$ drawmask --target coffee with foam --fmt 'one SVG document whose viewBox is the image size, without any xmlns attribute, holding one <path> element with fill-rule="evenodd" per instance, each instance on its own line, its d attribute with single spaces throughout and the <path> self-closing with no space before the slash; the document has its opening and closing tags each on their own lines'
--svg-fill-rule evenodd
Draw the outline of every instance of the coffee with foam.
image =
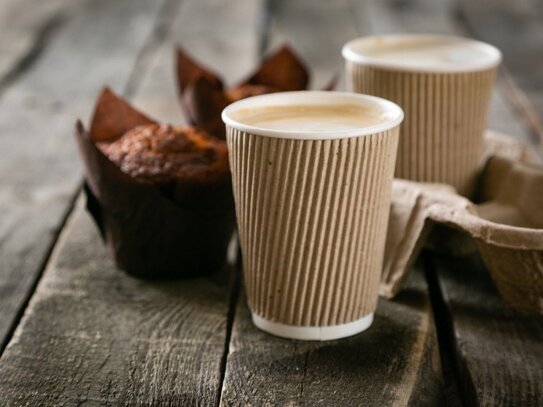
<svg viewBox="0 0 543 407">
<path fill-rule="evenodd" d="M 376 106 L 369 105 L 347 104 L 306 104 L 284 105 L 275 105 L 241 108 L 231 113 L 232 118 L 244 124 L 261 128 L 275 130 L 309 132 L 321 132 L 342 131 L 369 127 L 385 123 L 390 119 L 390 114 Z"/>
<path fill-rule="evenodd" d="M 446 36 L 392 35 L 388 36 L 378 36 L 365 38 L 348 43 L 344 48 L 343 53 L 346 58 L 355 62 L 365 63 L 402 69 L 449 71 L 485 69 L 498 63 L 501 57 L 499 51 L 487 44 L 465 38 Z"/>
</svg>

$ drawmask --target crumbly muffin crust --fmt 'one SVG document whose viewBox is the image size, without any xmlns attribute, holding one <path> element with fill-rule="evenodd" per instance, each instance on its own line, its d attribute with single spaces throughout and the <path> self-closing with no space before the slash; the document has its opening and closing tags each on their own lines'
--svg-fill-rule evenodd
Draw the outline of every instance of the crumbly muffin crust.
<svg viewBox="0 0 543 407">
<path fill-rule="evenodd" d="M 155 183 L 165 183 L 182 180 L 205 183 L 218 182 L 229 177 L 228 157 L 226 143 L 211 136 L 205 132 L 191 127 L 160 124 L 150 124 L 135 127 L 113 142 L 103 142 L 97 143 L 98 148 L 127 175 L 140 180 Z"/>
</svg>

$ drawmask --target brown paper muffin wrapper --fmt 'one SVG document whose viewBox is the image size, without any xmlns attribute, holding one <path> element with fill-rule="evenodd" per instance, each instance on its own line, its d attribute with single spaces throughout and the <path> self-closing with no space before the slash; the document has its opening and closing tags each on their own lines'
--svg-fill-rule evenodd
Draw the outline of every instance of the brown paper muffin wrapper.
<svg viewBox="0 0 543 407">
<path fill-rule="evenodd" d="M 171 278 L 204 275 L 220 269 L 225 260 L 227 246 L 232 235 L 235 222 L 230 180 L 214 185 L 194 185 L 178 182 L 163 188 L 133 179 L 124 173 L 97 148 L 95 141 L 112 141 L 136 126 L 154 122 L 106 89 L 102 94 L 97 104 L 90 132 L 86 132 L 82 124 L 78 122 L 76 128 L 76 140 L 85 170 L 85 181 L 84 190 L 87 197 L 87 209 L 95 221 L 106 244 L 118 267 L 130 274 L 144 278 Z"/>
<path fill-rule="evenodd" d="M 259 318 L 291 326 L 335 326 L 356 321 L 374 312 L 376 306 L 383 255 L 391 189 L 399 127 L 366 136 L 331 140 L 305 140 L 285 139 L 255 135 L 228 127 L 228 142 L 233 181 L 246 287 L 251 311 Z"/>
<path fill-rule="evenodd" d="M 402 125 L 395 177 L 420 182 L 437 182 L 453 185 L 462 196 L 470 196 L 473 191 L 483 144 L 482 134 L 484 132 L 489 104 L 496 71 L 495 67 L 480 71 L 464 72 L 442 72 L 438 73 L 416 72 L 389 69 L 346 61 L 346 67 L 349 86 L 354 91 L 386 98 L 402 106 L 406 116 Z"/>
<path fill-rule="evenodd" d="M 471 240 L 480 253 L 501 295 L 513 307 L 521 312 L 543 314 L 543 167 L 536 165 L 527 148 L 507 137 L 488 131 L 485 136 L 486 151 L 476 190 L 475 203 L 458 195 L 452 187 L 447 185 L 420 183 L 396 179 L 393 184 L 391 215 L 389 221 L 384 270 L 380 293 L 386 297 L 392 297 L 399 291 L 409 269 L 420 250 L 433 224 L 443 225 L 460 231 Z"/>
<path fill-rule="evenodd" d="M 190 123 L 204 129 L 219 138 L 225 139 L 225 127 L 221 117 L 222 110 L 235 100 L 245 97 L 274 92 L 303 90 L 307 89 L 310 77 L 308 69 L 304 63 L 289 46 L 284 45 L 266 57 L 253 73 L 233 86 L 226 89 L 223 80 L 219 74 L 206 67 L 191 56 L 179 46 L 176 52 L 176 71 L 180 103 L 185 116 Z M 337 76 L 333 76 L 323 90 L 331 90 L 336 87 Z"/>
</svg>

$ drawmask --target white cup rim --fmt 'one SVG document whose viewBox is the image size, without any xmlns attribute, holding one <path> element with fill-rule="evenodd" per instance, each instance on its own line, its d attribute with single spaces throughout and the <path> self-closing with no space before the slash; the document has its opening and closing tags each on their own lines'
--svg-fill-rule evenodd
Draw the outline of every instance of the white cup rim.
<svg viewBox="0 0 543 407">
<path fill-rule="evenodd" d="M 402 122 L 404 115 L 403 111 L 397 104 L 385 99 L 368 95 L 347 92 L 325 91 L 297 91 L 293 92 L 279 92 L 251 97 L 232 103 L 222 111 L 222 119 L 226 125 L 238 130 L 252 134 L 277 138 L 311 140 L 330 140 L 365 136 L 390 130 Z M 232 113 L 238 109 L 265 106 L 285 106 L 299 104 L 329 104 L 333 103 L 354 103 L 366 106 L 370 105 L 380 108 L 385 112 L 390 113 L 390 117 L 385 122 L 374 125 L 339 131 L 324 130 L 320 131 L 294 131 L 266 128 L 246 124 L 232 118 Z"/>
<path fill-rule="evenodd" d="M 391 70 L 405 71 L 409 72 L 448 73 L 456 73 L 478 71 L 486 70 L 498 66 L 502 59 L 502 55 L 499 49 L 494 46 L 487 43 L 459 36 L 442 34 L 390 34 L 386 35 L 377 35 L 360 37 L 347 42 L 342 49 L 342 56 L 348 61 L 359 64 L 374 66 Z M 487 56 L 483 60 L 464 64 L 457 66 L 421 66 L 411 65 L 405 61 L 398 62 L 390 61 L 364 54 L 360 49 L 366 44 L 379 40 L 396 41 L 413 39 L 428 40 L 428 41 L 445 39 L 457 42 L 463 42 L 480 51 Z"/>
</svg>

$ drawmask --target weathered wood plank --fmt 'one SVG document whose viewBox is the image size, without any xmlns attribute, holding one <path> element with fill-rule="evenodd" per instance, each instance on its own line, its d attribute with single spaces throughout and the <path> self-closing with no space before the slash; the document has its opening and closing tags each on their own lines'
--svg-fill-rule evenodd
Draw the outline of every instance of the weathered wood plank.
<svg viewBox="0 0 543 407">
<path fill-rule="evenodd" d="M 51 35 L 74 10 L 81 6 L 84 0 L 53 0 L 41 2 L 36 2 L 32 0 L 2 0 L 0 4 L 0 86 L 17 75 L 34 60 L 41 50 L 47 46 L 47 40 Z"/>
<path fill-rule="evenodd" d="M 449 350 L 455 354 L 456 365 L 466 402 L 470 405 L 498 405 L 539 406 L 543 405 L 543 318 L 539 316 L 525 316 L 516 312 L 506 305 L 495 288 L 485 267 L 478 256 L 460 258 L 440 257 L 435 259 L 434 265 L 437 272 L 443 312 L 439 314 L 446 326 L 452 345 Z"/>
<path fill-rule="evenodd" d="M 285 340 L 263 333 L 253 326 L 245 298 L 240 299 L 236 312 L 221 402 L 223 406 L 252 405 L 324 405 L 439 405 L 444 399 L 438 349 L 426 286 L 420 274 L 414 273 L 409 287 L 396 301 L 380 301 L 374 324 L 368 331 L 354 337 L 338 341 L 314 343 Z M 322 86 L 330 77 L 332 72 L 343 72 L 343 62 L 340 54 L 341 46 L 366 28 L 356 26 L 350 1 L 307 1 L 273 1 L 269 40 L 270 48 L 287 39 L 307 61 L 316 78 L 316 87 Z"/>
<path fill-rule="evenodd" d="M 232 270 L 227 269 L 210 278 L 164 283 L 143 282 L 129 277 L 115 268 L 107 256 L 95 229 L 79 203 L 66 228 L 20 324 L 0 361 L 0 405 L 76 404 L 81 403 L 113 405 L 216 405 L 220 394 L 229 321 Z M 178 8 L 166 6 L 173 16 L 166 17 L 163 11 L 154 31 L 160 33 L 148 43 L 133 72 L 128 89 L 139 107 L 162 120 L 182 120 L 173 79 L 173 43 L 182 37 L 184 46 L 198 54 L 214 58 L 208 63 L 230 68 L 223 70 L 227 78 L 238 76 L 237 67 L 248 68 L 257 60 L 258 33 L 256 29 L 261 3 L 250 0 L 219 1 L 186 0 Z M 203 15 L 206 25 L 214 30 L 201 29 Z M 237 64 L 231 62 L 233 48 Z M 235 10 L 245 10 L 241 17 Z M 175 91 L 162 93 L 169 88 Z M 217 49 L 209 44 L 219 44 Z"/>
<path fill-rule="evenodd" d="M 72 136 L 75 118 L 89 115 L 94 98 L 102 85 L 107 82 L 114 88 L 122 88 L 126 83 L 139 51 L 150 35 L 154 21 L 161 6 L 161 1 L 129 0 L 114 1 L 96 0 L 87 3 L 74 18 L 68 21 L 50 42 L 40 57 L 18 81 L 6 89 L 0 100 L 0 150 L 6 152 L 0 162 L 0 282 L 0 349 L 6 339 L 43 266 L 54 240 L 71 204 L 81 179 L 78 160 Z"/>
<path fill-rule="evenodd" d="M 155 283 L 128 277 L 115 268 L 100 241 L 94 224 L 86 213 L 81 200 L 63 232 L 48 267 L 28 308 L 22 323 L 0 360 L 0 406 L 29 405 L 174 405 L 195 405 L 210 406 L 217 403 L 221 361 L 226 331 L 226 315 L 228 308 L 227 273 L 221 273 L 214 278 Z"/>
<path fill-rule="evenodd" d="M 517 1 L 497 0 L 491 0 L 483 2 L 458 0 L 458 8 L 471 30 L 483 39 L 493 43 L 502 50 L 504 57 L 504 63 L 512 77 L 511 86 L 509 90 L 509 96 L 519 108 L 519 113 L 531 127 L 541 148 L 543 148 L 543 80 L 541 73 L 543 66 L 543 50 L 541 46 L 543 42 L 543 8 L 538 0 Z"/>
<path fill-rule="evenodd" d="M 304 342 L 276 338 L 259 330 L 253 325 L 244 297 L 239 302 L 234 324 L 221 403 L 225 406 L 259 405 L 320 406 L 344 406 L 355 405 L 368 406 L 443 405 L 443 398 L 439 357 L 426 285 L 419 270 L 410 279 L 408 288 L 393 301 L 380 300 L 373 325 L 364 333 L 343 340 L 323 342 Z"/>
</svg>

